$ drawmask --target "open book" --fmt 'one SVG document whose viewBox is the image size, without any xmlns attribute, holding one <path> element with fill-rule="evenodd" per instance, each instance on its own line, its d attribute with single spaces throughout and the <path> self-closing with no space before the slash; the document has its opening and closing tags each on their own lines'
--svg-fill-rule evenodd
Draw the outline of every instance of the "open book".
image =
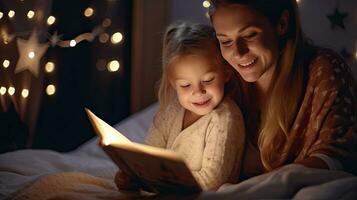
<svg viewBox="0 0 357 200">
<path fill-rule="evenodd" d="M 100 139 L 101 146 L 106 153 L 114 162 L 119 168 L 131 176 L 135 177 L 144 190 L 157 193 L 192 193 L 202 191 L 200 186 L 185 163 L 184 159 L 174 152 L 169 150 L 132 142 L 125 136 L 102 120 L 86 108 L 85 110 L 94 129 Z"/>
</svg>

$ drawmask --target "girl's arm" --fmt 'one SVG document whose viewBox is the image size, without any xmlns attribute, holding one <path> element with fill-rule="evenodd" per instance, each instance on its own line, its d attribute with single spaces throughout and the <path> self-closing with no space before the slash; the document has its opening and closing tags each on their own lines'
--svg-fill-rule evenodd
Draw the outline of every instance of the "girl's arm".
<svg viewBox="0 0 357 200">
<path fill-rule="evenodd" d="M 237 182 L 243 154 L 245 138 L 245 130 L 242 116 L 239 109 L 231 111 L 225 110 L 221 113 L 218 113 L 214 116 L 212 118 L 206 134 L 206 145 L 204 149 L 202 161 L 202 166 L 200 170 L 192 171 L 194 176 L 198 181 L 204 190 L 216 190 L 223 184 L 228 182 L 233 183 Z"/>
</svg>

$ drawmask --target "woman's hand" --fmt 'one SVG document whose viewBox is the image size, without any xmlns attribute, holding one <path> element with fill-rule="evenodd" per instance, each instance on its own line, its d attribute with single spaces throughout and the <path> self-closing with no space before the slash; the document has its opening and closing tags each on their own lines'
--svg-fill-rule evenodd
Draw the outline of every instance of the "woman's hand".
<svg viewBox="0 0 357 200">
<path fill-rule="evenodd" d="M 120 170 L 116 173 L 114 181 L 118 189 L 120 190 L 135 191 L 140 189 L 139 185 L 138 184 L 133 177 L 130 176 L 124 172 Z"/>
</svg>

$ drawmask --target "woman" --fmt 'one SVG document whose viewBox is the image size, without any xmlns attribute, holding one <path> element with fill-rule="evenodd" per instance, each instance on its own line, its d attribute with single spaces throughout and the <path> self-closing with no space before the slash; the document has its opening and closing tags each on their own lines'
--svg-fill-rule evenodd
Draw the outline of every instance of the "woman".
<svg viewBox="0 0 357 200">
<path fill-rule="evenodd" d="M 331 51 L 313 46 L 306 41 L 302 34 L 295 0 L 213 0 L 210 10 L 210 17 L 220 44 L 221 52 L 226 61 L 238 72 L 241 84 L 237 101 L 245 118 L 248 142 L 244 157 L 242 178 L 246 178 L 273 170 L 287 164 L 298 163 L 309 167 L 320 168 L 341 169 L 355 173 L 357 140 L 356 129 L 356 92 L 355 83 L 347 66 L 340 57 Z"/>
</svg>

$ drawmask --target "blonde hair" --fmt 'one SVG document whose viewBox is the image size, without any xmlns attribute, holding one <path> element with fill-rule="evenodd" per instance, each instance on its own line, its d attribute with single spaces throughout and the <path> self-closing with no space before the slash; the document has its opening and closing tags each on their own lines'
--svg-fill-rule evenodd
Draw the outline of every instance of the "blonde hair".
<svg viewBox="0 0 357 200">
<path fill-rule="evenodd" d="M 179 59 L 185 56 L 194 54 L 195 55 L 202 55 L 207 53 L 209 48 L 213 47 L 217 49 L 217 56 L 212 60 L 218 65 L 226 66 L 224 70 L 229 73 L 230 66 L 228 65 L 220 54 L 218 41 L 217 41 L 213 27 L 208 25 L 200 24 L 191 24 L 183 22 L 176 22 L 168 26 L 164 35 L 162 53 L 162 73 L 159 86 L 158 97 L 160 105 L 160 109 L 166 109 L 170 102 L 176 98 L 176 94 L 170 83 L 169 75 L 170 71 L 170 65 Z"/>
<path fill-rule="evenodd" d="M 303 39 L 297 8 L 296 0 L 213 0 L 212 3 L 213 6 L 210 12 L 212 17 L 214 14 L 214 10 L 218 7 L 230 4 L 244 4 L 256 10 L 264 16 L 268 18 L 273 26 L 277 25 L 282 14 L 286 9 L 289 13 L 288 31 L 280 40 L 279 47 L 281 53 L 278 62 L 269 90 L 270 95 L 266 104 L 262 109 L 261 122 L 259 130 L 258 144 L 262 162 L 266 170 L 270 171 L 282 165 L 284 161 L 279 159 L 284 145 L 284 144 L 290 140 L 289 135 L 290 130 L 296 116 L 303 97 L 305 81 L 305 67 L 303 64 L 302 50 L 305 43 Z M 238 102 L 244 113 L 245 117 L 249 116 L 249 112 L 252 112 L 249 107 L 253 101 L 250 92 L 254 84 L 245 82 L 241 78 L 242 90 L 242 96 Z"/>
</svg>

